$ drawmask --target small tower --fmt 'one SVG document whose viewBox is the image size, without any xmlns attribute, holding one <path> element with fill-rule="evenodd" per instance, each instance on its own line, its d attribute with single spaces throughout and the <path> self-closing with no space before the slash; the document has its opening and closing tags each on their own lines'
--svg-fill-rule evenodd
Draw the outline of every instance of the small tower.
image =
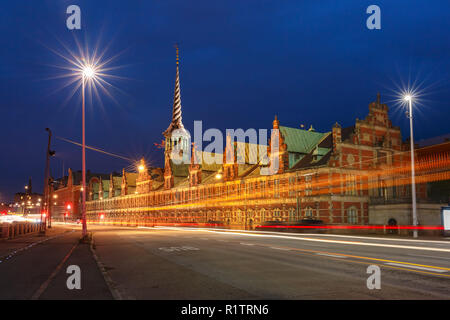
<svg viewBox="0 0 450 320">
<path fill-rule="evenodd" d="M 181 93 L 180 92 L 179 65 L 179 49 L 177 44 L 176 46 L 176 74 L 174 94 L 172 113 L 172 120 L 168 128 L 163 133 L 165 140 L 165 150 L 164 154 L 165 160 L 164 175 L 165 183 L 164 185 L 166 189 L 172 188 L 174 184 L 174 180 L 172 166 L 175 165 L 190 165 L 190 142 L 191 138 L 189 132 L 184 127 L 182 120 Z"/>
<path fill-rule="evenodd" d="M 190 134 L 186 130 L 182 122 L 182 116 L 181 95 L 180 90 L 179 67 L 179 49 L 176 44 L 176 74 L 174 94 L 172 113 L 172 120 L 168 128 L 164 132 L 163 134 L 165 138 L 165 153 L 170 153 L 170 160 L 178 160 L 177 163 L 190 164 Z"/>
</svg>

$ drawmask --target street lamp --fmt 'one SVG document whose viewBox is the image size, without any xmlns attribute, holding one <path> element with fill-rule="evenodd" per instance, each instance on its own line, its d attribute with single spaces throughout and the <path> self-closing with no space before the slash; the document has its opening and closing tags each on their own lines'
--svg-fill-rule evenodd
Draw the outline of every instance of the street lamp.
<svg viewBox="0 0 450 320">
<path fill-rule="evenodd" d="M 418 223 L 417 214 L 416 194 L 415 175 L 415 168 L 414 149 L 413 126 L 412 100 L 414 98 L 409 94 L 404 95 L 404 96 L 404 100 L 407 104 L 408 102 L 409 110 L 408 116 L 410 120 L 410 141 L 411 163 L 411 182 L 412 204 L 412 210 L 413 226 L 416 227 Z M 413 229 L 413 237 L 416 238 L 418 237 L 418 233 L 417 229 Z"/>
<path fill-rule="evenodd" d="M 86 212 L 86 174 L 85 145 L 85 92 L 86 82 L 93 80 L 96 76 L 96 71 L 94 66 L 87 64 L 81 69 L 82 81 L 82 189 L 81 187 L 82 195 L 82 233 L 83 239 L 87 235 Z"/>
<path fill-rule="evenodd" d="M 70 63 L 70 67 L 64 66 L 57 66 L 57 67 L 70 72 L 61 76 L 66 77 L 74 77 L 66 84 L 77 83 L 76 89 L 81 86 L 82 104 L 82 187 L 81 185 L 82 198 L 81 205 L 82 231 L 83 238 L 87 236 L 86 215 L 86 164 L 85 155 L 86 151 L 85 136 L 85 102 L 86 86 L 89 86 L 88 94 L 93 93 L 99 98 L 98 89 L 104 92 L 114 100 L 107 88 L 116 88 L 105 79 L 114 77 L 113 78 L 117 79 L 122 77 L 109 75 L 105 72 L 119 67 L 106 67 L 119 56 L 117 55 L 103 61 L 105 51 L 101 52 L 97 48 L 90 54 L 87 49 L 83 49 L 81 45 L 77 42 L 79 51 L 78 55 L 66 48 L 68 55 L 66 56 L 62 53 L 52 50 L 57 55 Z"/>
</svg>

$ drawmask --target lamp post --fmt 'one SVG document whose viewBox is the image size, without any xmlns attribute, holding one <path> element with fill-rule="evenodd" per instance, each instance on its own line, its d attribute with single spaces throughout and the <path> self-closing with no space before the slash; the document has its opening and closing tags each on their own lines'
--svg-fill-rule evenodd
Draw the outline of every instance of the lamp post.
<svg viewBox="0 0 450 320">
<path fill-rule="evenodd" d="M 408 94 L 404 96 L 404 100 L 408 103 L 409 109 L 409 115 L 408 115 L 410 122 L 410 142 L 411 164 L 411 182 L 412 204 L 412 214 L 413 226 L 416 227 L 418 223 L 417 214 L 416 194 L 415 175 L 415 166 L 414 149 L 413 126 L 412 100 L 412 96 Z M 416 238 L 418 237 L 418 233 L 417 229 L 413 229 L 413 237 Z"/>
<path fill-rule="evenodd" d="M 82 69 L 82 190 L 82 234 L 82 238 L 86 237 L 87 233 L 86 212 L 86 174 L 85 143 L 85 90 L 86 82 L 95 76 L 95 70 L 91 66 L 87 65 Z"/>
<path fill-rule="evenodd" d="M 107 92 L 107 90 L 104 85 L 112 86 L 109 82 L 105 80 L 109 75 L 103 72 L 111 68 L 106 69 L 105 66 L 115 59 L 115 56 L 105 61 L 101 62 L 104 52 L 97 56 L 97 47 L 93 53 L 94 54 L 89 54 L 88 50 L 84 50 L 79 45 L 79 56 L 75 56 L 71 51 L 67 50 L 70 56 L 58 55 L 71 64 L 71 68 L 63 67 L 65 69 L 71 70 L 67 76 L 74 77 L 73 82 L 77 82 L 77 89 L 81 86 L 82 104 L 82 170 L 81 203 L 82 236 L 86 238 L 87 232 L 86 209 L 86 162 L 85 155 L 86 151 L 85 130 L 85 102 L 86 88 L 88 85 L 88 93 L 94 92 L 98 98 L 98 89 Z"/>
<path fill-rule="evenodd" d="M 49 128 L 45 128 L 45 129 L 48 133 L 48 143 L 46 155 L 45 179 L 44 186 L 44 205 L 41 211 L 41 232 L 45 232 L 47 222 L 46 218 L 49 214 L 50 202 L 49 194 L 50 168 L 50 157 L 55 155 L 55 151 L 50 150 L 52 132 Z M 51 224 L 48 226 L 51 227 Z"/>
</svg>

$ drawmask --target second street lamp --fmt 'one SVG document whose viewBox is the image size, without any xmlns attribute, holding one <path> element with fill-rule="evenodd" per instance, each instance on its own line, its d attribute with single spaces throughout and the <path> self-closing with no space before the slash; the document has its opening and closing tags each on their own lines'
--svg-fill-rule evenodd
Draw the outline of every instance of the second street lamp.
<svg viewBox="0 0 450 320">
<path fill-rule="evenodd" d="M 85 92 L 86 82 L 92 80 L 96 75 L 95 68 L 89 65 L 85 65 L 82 71 L 82 189 L 81 187 L 82 193 L 82 204 L 81 208 L 82 218 L 82 233 L 83 239 L 87 234 L 86 211 L 86 174 L 85 143 Z"/>
<path fill-rule="evenodd" d="M 408 115 L 410 122 L 410 135 L 411 169 L 411 183 L 412 205 L 412 217 L 413 227 L 417 227 L 418 223 L 417 214 L 416 191 L 415 178 L 415 165 L 414 148 L 413 125 L 412 96 L 408 94 L 404 96 L 405 103 L 408 103 L 409 110 Z M 413 237 L 416 238 L 418 237 L 418 233 L 417 229 L 413 229 Z"/>
</svg>

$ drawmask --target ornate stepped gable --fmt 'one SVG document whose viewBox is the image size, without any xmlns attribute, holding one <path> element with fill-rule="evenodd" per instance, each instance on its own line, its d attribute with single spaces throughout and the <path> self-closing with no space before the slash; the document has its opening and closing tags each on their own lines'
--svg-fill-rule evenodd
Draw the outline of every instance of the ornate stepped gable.
<svg viewBox="0 0 450 320">
<path fill-rule="evenodd" d="M 144 158 L 141 158 L 138 168 L 138 176 L 136 180 L 136 191 L 138 194 L 147 193 L 151 191 L 152 191 L 152 180 L 151 176 L 149 172 L 149 168 L 147 168 Z"/>
<path fill-rule="evenodd" d="M 125 171 L 125 169 L 123 169 L 122 172 L 122 176 L 121 191 L 121 195 L 127 195 L 128 193 L 127 177 Z"/>
<path fill-rule="evenodd" d="M 229 181 L 234 180 L 238 178 L 238 169 L 237 156 L 237 152 L 234 141 L 232 142 L 230 136 L 226 136 L 226 144 L 225 151 L 223 155 L 223 177 L 224 181 Z"/>
<path fill-rule="evenodd" d="M 275 158 L 276 156 L 278 159 L 278 173 L 283 173 L 289 168 L 288 161 L 289 161 L 288 157 L 287 146 L 285 142 L 285 138 L 281 132 L 280 128 L 279 121 L 275 114 L 275 118 L 273 122 L 273 128 L 271 137 L 269 143 L 269 152 L 271 161 L 276 161 Z M 278 138 L 278 152 L 271 149 L 272 145 L 272 140 Z M 278 134 L 275 133 L 277 129 L 278 130 Z"/>
</svg>

